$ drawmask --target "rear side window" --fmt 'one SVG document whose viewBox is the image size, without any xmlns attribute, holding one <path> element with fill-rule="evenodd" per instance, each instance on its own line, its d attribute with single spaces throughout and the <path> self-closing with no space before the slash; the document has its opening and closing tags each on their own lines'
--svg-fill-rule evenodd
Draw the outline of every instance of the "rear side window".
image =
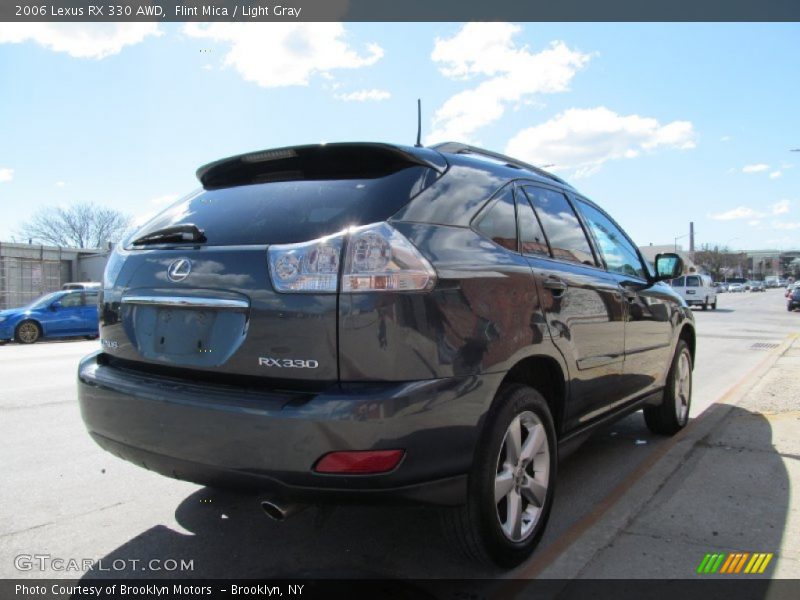
<svg viewBox="0 0 800 600">
<path fill-rule="evenodd" d="M 592 250 L 585 233 L 575 213 L 563 194 L 547 189 L 530 186 L 526 186 L 524 190 L 535 209 L 548 240 L 554 258 L 596 266 Z"/>
<path fill-rule="evenodd" d="M 549 252 L 546 239 L 540 224 L 524 192 L 520 191 L 516 194 L 517 206 L 517 215 L 519 226 L 519 230 L 521 253 L 529 255 L 542 255 L 549 256 Z"/>
<path fill-rule="evenodd" d="M 686 287 L 700 287 L 701 285 L 700 277 L 696 276 L 687 276 L 686 279 Z"/>
<path fill-rule="evenodd" d="M 70 293 L 72 294 L 67 294 L 61 298 L 60 302 L 62 307 L 77 307 L 82 305 L 82 300 L 81 298 L 82 294 L 78 293 Z"/>
<path fill-rule="evenodd" d="M 356 179 L 308 180 L 271 182 L 209 190 L 200 190 L 182 199 L 149 222 L 129 239 L 134 239 L 163 228 L 183 224 L 193 224 L 205 232 L 208 245 L 234 245 L 294 243 L 307 241 L 335 233 L 346 228 L 386 220 L 402 208 L 416 195 L 436 180 L 437 172 L 427 167 L 413 165 L 380 177 Z"/>
<path fill-rule="evenodd" d="M 670 285 L 674 287 L 684 287 L 685 285 L 685 278 L 683 277 L 679 277 L 681 278 L 677 278 L 670 281 Z"/>
<path fill-rule="evenodd" d="M 478 231 L 499 245 L 509 250 L 517 252 L 517 234 L 515 208 L 512 187 L 507 187 L 488 207 L 479 218 L 476 225 Z"/>
<path fill-rule="evenodd" d="M 633 276 L 645 279 L 645 272 L 638 254 L 634 246 L 614 223 L 603 213 L 587 203 L 578 199 L 577 204 L 596 240 L 597 244 L 609 271 L 628 276 Z"/>
<path fill-rule="evenodd" d="M 99 292 L 88 292 L 84 294 L 84 300 L 83 304 L 86 306 L 93 306 L 98 304 L 98 300 Z"/>
</svg>

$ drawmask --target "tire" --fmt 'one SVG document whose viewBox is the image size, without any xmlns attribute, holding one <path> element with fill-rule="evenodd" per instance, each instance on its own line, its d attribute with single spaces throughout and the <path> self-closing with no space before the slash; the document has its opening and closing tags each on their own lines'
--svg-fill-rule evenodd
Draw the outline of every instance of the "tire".
<svg viewBox="0 0 800 600">
<path fill-rule="evenodd" d="M 647 427 L 654 433 L 664 435 L 673 435 L 685 427 L 688 422 L 688 417 L 691 406 L 692 380 L 692 359 L 688 346 L 684 340 L 679 340 L 667 378 L 667 383 L 661 404 L 644 408 L 644 417 Z"/>
<path fill-rule="evenodd" d="M 717 308 L 717 301 L 715 298 L 715 301 L 711 304 L 711 308 L 712 310 L 716 310 Z"/>
<path fill-rule="evenodd" d="M 709 306 L 708 299 L 707 297 L 706 297 L 702 305 L 702 310 L 705 311 L 708 309 L 708 304 Z"/>
<path fill-rule="evenodd" d="M 477 450 L 469 476 L 467 504 L 459 508 L 446 509 L 443 513 L 448 538 L 471 559 L 508 568 L 518 565 L 531 555 L 545 530 L 554 496 L 557 468 L 557 446 L 553 420 L 546 402 L 540 393 L 527 386 L 515 384 L 502 387 L 496 396 L 477 446 Z M 517 519 L 509 513 L 511 506 L 516 506 Z M 509 444 L 517 436 L 519 444 Z"/>
<path fill-rule="evenodd" d="M 15 340 L 21 344 L 33 344 L 41 338 L 42 334 L 41 326 L 35 321 L 29 320 L 25 320 L 18 324 L 15 330 Z"/>
</svg>

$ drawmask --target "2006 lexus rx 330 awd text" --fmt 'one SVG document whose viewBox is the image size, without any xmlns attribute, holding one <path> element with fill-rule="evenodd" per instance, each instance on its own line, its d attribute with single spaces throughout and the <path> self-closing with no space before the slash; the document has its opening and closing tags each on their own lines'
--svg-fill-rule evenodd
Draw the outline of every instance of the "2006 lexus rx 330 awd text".
<svg viewBox="0 0 800 600">
<path fill-rule="evenodd" d="M 357 502 L 419 502 L 448 506 L 446 520 L 462 548 L 475 558 L 510 567 L 528 557 L 543 533 L 554 498 L 558 458 L 598 426 L 643 408 L 646 425 L 657 433 L 672 435 L 688 423 L 695 341 L 693 314 L 664 280 L 680 276 L 683 264 L 675 254 L 659 255 L 652 267 L 610 216 L 556 176 L 502 155 L 454 142 L 427 149 L 365 142 L 282 148 L 246 154 L 211 163 L 197 171 L 203 188 L 172 205 L 113 251 L 107 266 L 100 303 L 102 349 L 80 362 L 79 402 L 87 429 L 99 445 L 118 456 L 165 475 L 212 486 L 254 488 L 266 511 L 277 519 L 306 504 Z"/>
</svg>

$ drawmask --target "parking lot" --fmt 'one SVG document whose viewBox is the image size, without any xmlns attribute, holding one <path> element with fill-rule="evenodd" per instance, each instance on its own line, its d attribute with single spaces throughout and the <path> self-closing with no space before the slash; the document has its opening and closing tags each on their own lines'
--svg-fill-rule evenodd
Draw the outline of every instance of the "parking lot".
<svg viewBox="0 0 800 600">
<path fill-rule="evenodd" d="M 162 477 L 120 460 L 98 449 L 85 433 L 77 407 L 74 382 L 78 359 L 98 347 L 95 340 L 0 346 L 0 422 L 3 428 L 0 444 L 5 483 L 0 490 L 0 577 L 80 577 L 82 572 L 33 569 L 21 572 L 13 559 L 20 554 L 36 554 L 67 559 L 99 561 L 108 571 L 93 571 L 92 576 L 274 578 L 343 576 L 468 578 L 497 576 L 498 572 L 479 568 L 463 559 L 448 543 L 439 524 L 438 508 L 355 507 L 310 508 L 279 524 L 264 516 L 254 497 L 233 495 Z M 741 382 L 771 348 L 800 331 L 800 313 L 787 313 L 782 290 L 769 290 L 765 293 L 722 294 L 717 311 L 696 311 L 698 342 L 692 417 L 697 416 Z M 561 465 L 559 487 L 550 523 L 534 561 L 575 531 L 575 524 L 598 505 L 615 500 L 613 495 L 665 441 L 647 432 L 639 412 L 597 434 Z M 172 570 L 182 559 L 187 567 Z"/>
</svg>

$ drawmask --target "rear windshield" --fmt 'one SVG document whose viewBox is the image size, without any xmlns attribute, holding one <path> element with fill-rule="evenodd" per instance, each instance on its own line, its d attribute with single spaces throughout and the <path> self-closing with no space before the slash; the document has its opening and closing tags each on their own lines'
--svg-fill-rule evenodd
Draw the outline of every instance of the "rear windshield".
<svg viewBox="0 0 800 600">
<path fill-rule="evenodd" d="M 432 183 L 439 174 L 427 167 L 413 165 L 382 177 L 372 178 L 273 182 L 210 190 L 201 190 L 182 199 L 149 222 L 128 239 L 132 240 L 163 228 L 183 224 L 194 224 L 205 233 L 208 245 L 277 244 L 303 242 L 338 232 L 348 227 L 386 220 L 408 203 L 412 198 Z"/>
</svg>

